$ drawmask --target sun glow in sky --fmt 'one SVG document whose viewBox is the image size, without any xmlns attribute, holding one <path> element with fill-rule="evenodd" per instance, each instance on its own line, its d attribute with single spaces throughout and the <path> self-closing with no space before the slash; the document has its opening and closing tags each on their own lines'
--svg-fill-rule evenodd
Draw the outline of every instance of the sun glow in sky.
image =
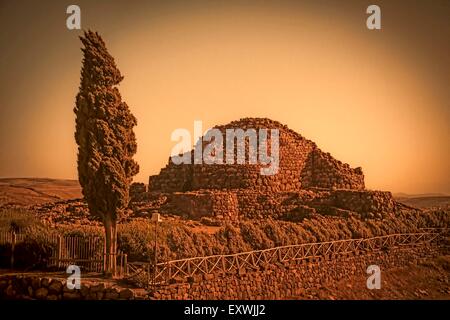
<svg viewBox="0 0 450 320">
<path fill-rule="evenodd" d="M 100 32 L 125 79 L 118 89 L 138 120 L 136 131 L 138 146 L 137 160 L 141 169 L 135 180 L 144 182 L 166 164 L 172 148 L 176 143 L 170 140 L 171 132 L 180 127 L 193 131 L 193 120 L 203 120 L 204 129 L 244 117 L 267 117 L 286 124 L 340 160 L 363 168 L 367 188 L 412 193 L 438 192 L 450 193 L 449 104 L 450 63 L 449 52 L 450 27 L 447 21 L 450 5 L 444 2 L 411 1 L 409 7 L 403 2 L 381 2 L 382 31 L 369 31 L 365 25 L 367 1 L 355 1 L 340 5 L 333 1 L 189 1 L 131 2 L 123 1 L 81 1 L 82 27 Z M 77 178 L 73 107 L 78 89 L 81 63 L 80 32 L 67 30 L 65 24 L 67 2 L 0 1 L 0 68 L 0 177 L 30 177 Z"/>
</svg>

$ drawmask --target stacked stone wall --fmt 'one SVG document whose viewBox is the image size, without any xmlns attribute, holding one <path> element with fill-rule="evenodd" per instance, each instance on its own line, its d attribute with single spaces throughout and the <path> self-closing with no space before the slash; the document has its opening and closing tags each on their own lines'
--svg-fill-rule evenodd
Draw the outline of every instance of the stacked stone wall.
<svg viewBox="0 0 450 320">
<path fill-rule="evenodd" d="M 174 193 L 169 195 L 169 200 L 172 208 L 173 208 L 178 212 L 186 215 L 193 219 L 198 219 L 204 217 L 212 217 L 225 220 L 231 220 L 236 221 L 239 215 L 237 198 L 235 193 L 223 191 L 211 191 L 208 190 L 204 191 L 196 191 L 181 193 Z"/>
<path fill-rule="evenodd" d="M 268 218 L 298 221 L 307 216 L 317 213 L 324 215 L 336 215 L 347 216 L 351 213 L 358 214 L 362 217 L 382 218 L 385 214 L 397 212 L 397 205 L 390 192 L 350 190 L 343 189 L 333 190 L 320 190 L 316 189 L 287 192 L 273 192 L 246 190 L 240 189 L 236 190 L 203 190 L 187 192 L 177 192 L 167 194 L 171 210 L 178 214 L 185 215 L 192 219 L 198 219 L 204 216 L 227 220 L 235 221 L 239 218 L 258 219 Z"/>
<path fill-rule="evenodd" d="M 28 274 L 15 274 L 13 275 L 4 275 L 0 276 L 0 299 L 21 299 L 28 300 L 32 299 L 43 300 L 132 300 L 137 298 L 136 292 L 128 288 L 124 288 L 112 285 L 108 283 L 100 283 L 81 280 L 82 282 L 80 289 L 69 289 L 67 286 L 67 280 L 58 276 L 54 277 L 50 276 L 43 276 Z"/>
<path fill-rule="evenodd" d="M 363 173 L 360 167 L 352 169 L 348 164 L 335 159 L 328 153 L 325 153 L 316 147 L 309 155 L 304 170 L 301 174 L 301 179 L 303 182 L 304 187 L 308 187 L 345 189 L 364 190 L 365 186 Z"/>
</svg>

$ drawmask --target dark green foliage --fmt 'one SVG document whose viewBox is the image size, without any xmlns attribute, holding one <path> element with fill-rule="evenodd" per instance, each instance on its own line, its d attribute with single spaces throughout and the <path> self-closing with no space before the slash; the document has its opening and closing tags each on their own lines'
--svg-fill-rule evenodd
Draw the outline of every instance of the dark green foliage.
<svg viewBox="0 0 450 320">
<path fill-rule="evenodd" d="M 320 215 L 295 223 L 277 220 L 244 220 L 235 225 L 227 224 L 217 229 L 216 233 L 196 232 L 184 221 L 164 221 L 158 225 L 158 261 L 162 262 L 170 260 L 192 257 L 234 253 L 271 248 L 277 246 L 355 238 L 368 237 L 397 233 L 420 232 L 422 227 L 448 227 L 450 223 L 450 217 L 446 211 L 423 212 L 415 212 L 402 213 L 381 219 L 369 219 L 363 220 L 353 217 L 346 218 L 338 217 L 325 217 Z M 140 218 L 119 226 L 118 233 L 118 248 L 128 254 L 128 261 L 153 261 L 154 255 L 154 225 L 147 220 Z M 25 230 L 29 235 L 23 250 L 23 257 L 29 256 L 29 260 L 22 264 L 20 257 L 17 263 L 27 266 L 33 266 L 37 267 L 48 258 L 48 247 L 52 245 L 44 240 L 48 231 L 42 226 L 36 225 Z M 83 227 L 84 228 L 59 228 L 58 231 L 63 235 L 73 235 L 89 237 L 101 235 L 99 228 Z M 9 264 L 8 246 L 0 246 L 0 266 L 8 268 Z"/>
<path fill-rule="evenodd" d="M 14 253 L 15 260 L 14 265 L 15 269 L 42 269 L 46 268 L 50 258 L 54 249 L 55 251 L 55 243 L 50 241 L 44 236 L 37 234 L 28 234 L 24 240 L 16 245 Z"/>
<path fill-rule="evenodd" d="M 163 222 L 158 232 L 158 261 L 163 261 L 191 257 L 221 254 L 230 254 L 246 251 L 266 249 L 279 246 L 357 238 L 365 238 L 396 233 L 421 232 L 421 227 L 448 227 L 450 223 L 450 216 L 444 212 L 437 211 L 422 213 L 416 212 L 402 213 L 398 215 L 376 220 L 372 219 L 361 220 L 354 217 L 345 218 L 339 217 L 325 217 L 320 215 L 310 218 L 305 218 L 299 223 L 295 223 L 277 220 L 245 220 L 236 225 L 226 224 L 213 234 L 209 234 L 202 232 L 194 232 L 187 226 L 182 223 L 169 223 Z M 148 261 L 149 258 L 153 259 L 153 250 L 154 228 L 149 226 L 148 222 L 142 220 L 122 225 L 119 231 L 119 248 L 129 254 L 130 260 Z"/>
<path fill-rule="evenodd" d="M 132 158 L 137 149 L 133 128 L 137 123 L 136 119 L 131 113 L 126 103 L 122 102 L 120 93 L 116 86 L 122 81 L 123 77 L 116 67 L 113 57 L 108 53 L 104 42 L 97 33 L 87 31 L 81 39 L 84 46 L 82 50 L 84 55 L 81 76 L 81 82 L 74 110 L 76 117 L 76 127 L 75 138 L 78 145 L 78 172 L 83 194 L 88 203 L 91 214 L 97 215 L 103 218 L 110 215 L 113 221 L 127 207 L 129 200 L 129 186 L 134 175 L 138 173 L 138 165 Z"/>
<path fill-rule="evenodd" d="M 48 240 L 51 233 L 47 227 L 41 223 L 34 214 L 23 209 L 9 209 L 0 211 L 0 233 L 15 233 L 24 239 L 18 239 L 14 251 L 14 267 L 17 269 L 40 269 L 45 267 L 52 253 L 51 249 L 54 244 Z M 10 243 L 0 244 L 0 268 L 10 268 L 11 264 L 11 249 L 12 247 Z"/>
<path fill-rule="evenodd" d="M 3 243 L 1 244 L 0 245 L 0 269 L 9 269 L 11 265 L 11 244 L 9 243 Z"/>
</svg>

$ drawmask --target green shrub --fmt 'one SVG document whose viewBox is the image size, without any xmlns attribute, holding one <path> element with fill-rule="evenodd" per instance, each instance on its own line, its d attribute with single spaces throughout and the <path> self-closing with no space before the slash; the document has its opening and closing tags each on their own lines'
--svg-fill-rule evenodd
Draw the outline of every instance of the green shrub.
<svg viewBox="0 0 450 320">
<path fill-rule="evenodd" d="M 55 250 L 56 246 L 54 242 L 49 241 L 46 237 L 39 235 L 34 235 L 28 234 L 23 241 L 16 244 L 14 254 L 14 267 L 17 269 L 42 269 L 46 268 L 52 255 L 53 250 Z"/>
<path fill-rule="evenodd" d="M 409 211 L 385 216 L 383 219 L 363 219 L 353 216 L 348 217 L 312 215 L 299 222 L 291 222 L 271 219 L 263 220 L 242 220 L 236 224 L 226 223 L 213 234 L 195 231 L 183 220 L 179 221 L 165 220 L 158 225 L 157 241 L 158 249 L 158 262 L 191 257 L 234 253 L 271 248 L 277 246 L 355 238 L 364 238 L 395 233 L 417 232 L 424 227 L 449 227 L 450 215 L 444 211 Z M 23 268 L 41 268 L 46 264 L 54 244 L 47 240 L 50 234 L 57 233 L 64 236 L 78 236 L 82 237 L 103 236 L 104 229 L 100 226 L 60 225 L 56 228 L 48 228 L 27 212 L 11 211 L 6 214 L 0 214 L 0 230 L 9 231 L 17 229 L 26 234 L 25 241 L 16 247 L 17 253 L 16 266 Z M 154 255 L 155 228 L 148 219 L 139 218 L 118 225 L 118 249 L 128 254 L 128 261 L 153 261 Z M 10 258 L 10 246 L 0 244 L 0 267 L 9 268 Z"/>
<path fill-rule="evenodd" d="M 49 231 L 42 228 L 35 227 L 31 227 L 17 237 L 17 241 L 14 247 L 14 268 L 23 270 L 36 269 L 42 269 L 46 267 L 53 252 L 56 248 L 56 243 L 52 239 L 51 234 Z M 0 245 L 0 268 L 10 268 L 11 264 L 12 244 L 9 243 Z"/>
<path fill-rule="evenodd" d="M 11 244 L 9 243 L 3 243 L 1 244 L 0 245 L 0 268 L 9 269 L 11 264 Z"/>
</svg>

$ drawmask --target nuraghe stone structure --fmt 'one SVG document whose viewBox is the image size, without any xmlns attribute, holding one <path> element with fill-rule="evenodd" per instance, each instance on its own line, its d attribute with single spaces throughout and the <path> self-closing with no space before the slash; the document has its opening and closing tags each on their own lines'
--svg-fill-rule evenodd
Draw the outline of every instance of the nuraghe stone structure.
<svg viewBox="0 0 450 320">
<path fill-rule="evenodd" d="M 241 129 L 245 131 L 249 129 L 279 129 L 279 169 L 276 175 L 260 175 L 261 164 L 226 164 L 225 159 L 223 164 L 193 164 L 174 164 L 171 159 L 158 175 L 150 176 L 148 190 L 141 184 L 134 184 L 131 193 L 135 201 L 158 199 L 156 203 L 168 206 L 172 213 L 187 215 L 191 218 L 209 217 L 230 220 L 236 220 L 240 218 L 264 218 L 271 217 L 276 219 L 297 220 L 312 214 L 345 215 L 356 213 L 362 216 L 379 217 L 383 214 L 395 212 L 397 205 L 389 192 L 365 190 L 364 177 L 361 167 L 353 168 L 319 149 L 316 144 L 278 122 L 265 118 L 244 118 L 216 128 L 222 132 L 225 138 L 225 129 Z M 249 152 L 248 140 L 246 140 L 246 160 Z M 189 153 L 192 160 L 194 156 L 194 149 Z M 267 143 L 270 152 L 270 134 Z"/>
</svg>

